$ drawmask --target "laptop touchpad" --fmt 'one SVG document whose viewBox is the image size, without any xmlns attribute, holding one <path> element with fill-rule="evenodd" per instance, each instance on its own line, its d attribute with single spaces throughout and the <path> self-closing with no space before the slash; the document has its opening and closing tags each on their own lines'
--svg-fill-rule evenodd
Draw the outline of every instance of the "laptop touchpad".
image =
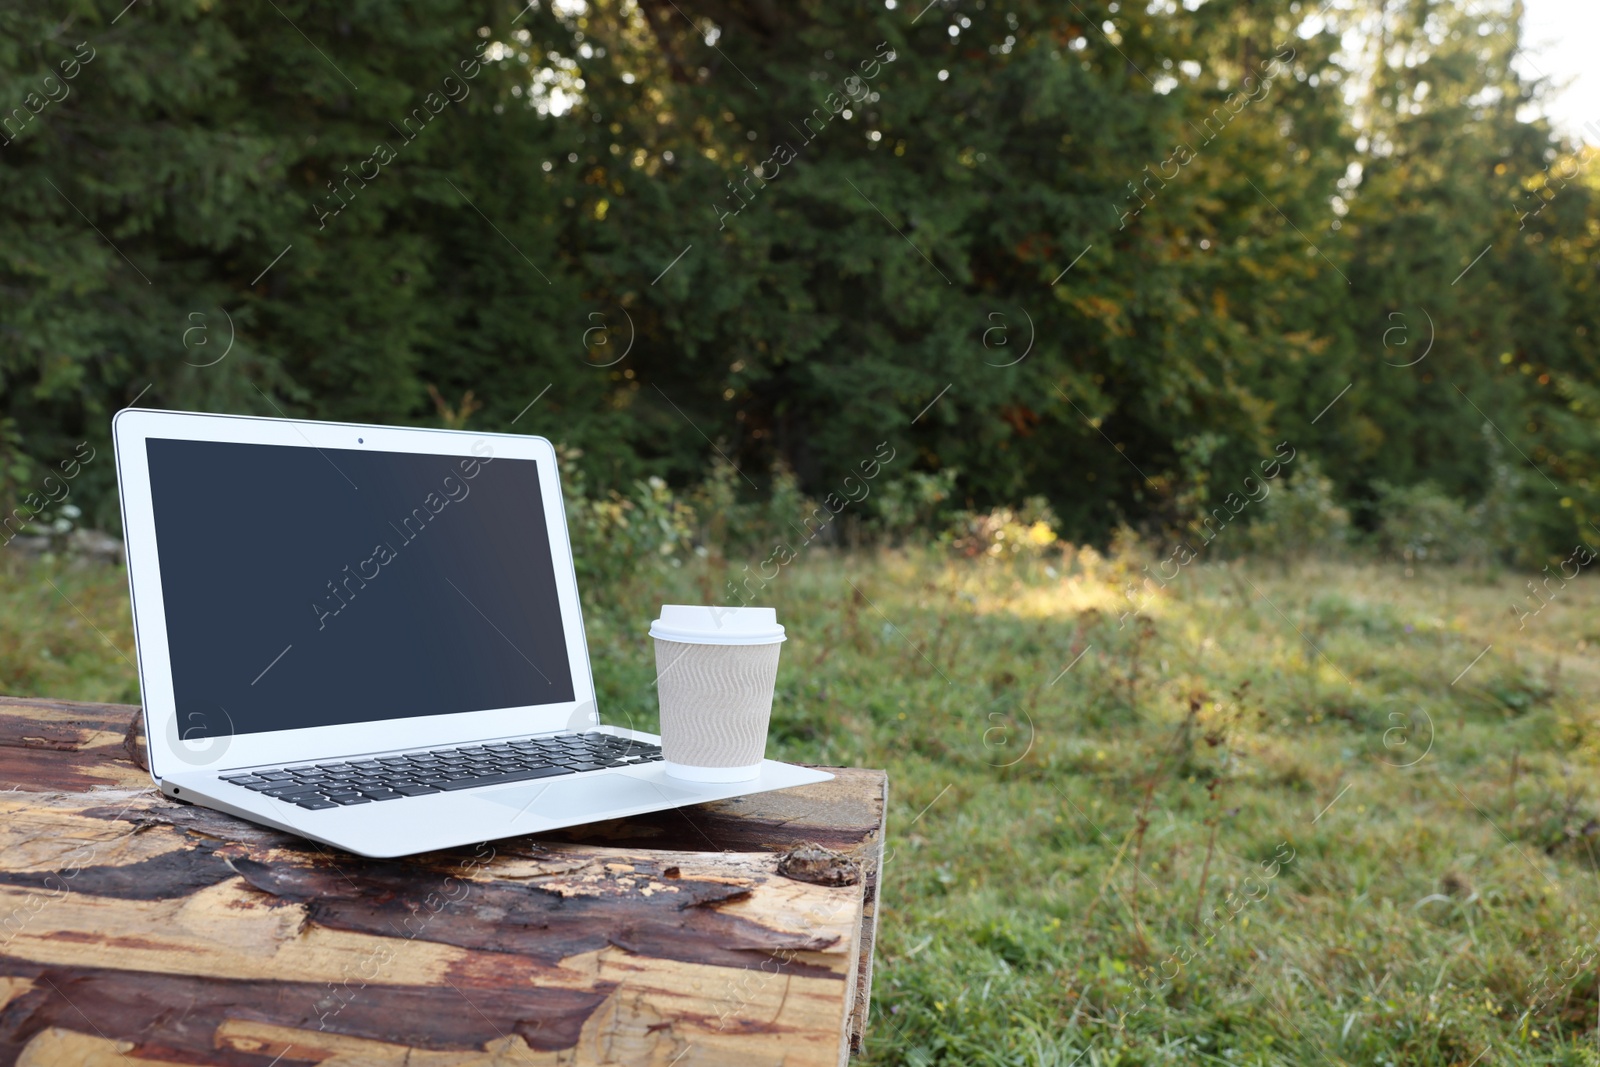
<svg viewBox="0 0 1600 1067">
<path fill-rule="evenodd" d="M 602 815 L 608 811 L 647 806 L 672 806 L 698 796 L 696 792 L 667 783 L 644 781 L 626 774 L 606 774 L 584 778 L 537 781 L 517 786 L 482 792 L 477 796 L 537 817 L 564 817 L 580 813 Z"/>
</svg>

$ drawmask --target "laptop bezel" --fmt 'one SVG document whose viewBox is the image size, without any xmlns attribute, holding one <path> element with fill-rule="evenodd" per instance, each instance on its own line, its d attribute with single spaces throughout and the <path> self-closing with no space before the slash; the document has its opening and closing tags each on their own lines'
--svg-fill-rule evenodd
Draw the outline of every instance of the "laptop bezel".
<svg viewBox="0 0 1600 1067">
<path fill-rule="evenodd" d="M 167 774 L 198 770 L 224 772 L 233 768 L 330 759 L 367 752 L 443 746 L 500 737 L 589 728 L 599 723 L 555 448 L 546 438 L 511 434 L 325 422 L 127 408 L 113 417 L 113 434 L 150 770 L 156 782 Z M 146 445 L 150 438 L 408 453 L 483 459 L 486 449 L 493 458 L 530 459 L 539 463 L 541 493 L 575 698 L 562 703 L 399 718 L 301 729 L 184 739 L 177 719 Z"/>
</svg>

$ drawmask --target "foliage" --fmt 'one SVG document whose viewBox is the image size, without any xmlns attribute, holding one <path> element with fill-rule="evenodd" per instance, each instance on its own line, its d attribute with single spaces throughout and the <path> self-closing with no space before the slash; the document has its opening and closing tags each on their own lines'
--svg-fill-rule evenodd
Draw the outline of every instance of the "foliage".
<svg viewBox="0 0 1600 1067">
<path fill-rule="evenodd" d="M 1251 546 L 1269 556 L 1291 557 L 1337 553 L 1346 545 L 1350 531 L 1349 511 L 1337 503 L 1332 479 L 1324 475 L 1312 459 L 1302 458 L 1285 479 L 1277 483 L 1261 503 L 1261 509 L 1249 528 Z"/>
<path fill-rule="evenodd" d="M 985 513 L 961 512 L 945 536 L 952 548 L 962 555 L 1003 559 L 1023 555 L 1036 556 L 1057 545 L 1059 520 L 1043 496 L 1029 498 L 1020 508 L 1003 507 Z"/>
<path fill-rule="evenodd" d="M 1372 483 L 1377 497 L 1374 508 L 1379 517 L 1377 540 L 1380 551 L 1407 563 L 1450 562 L 1483 557 L 1485 547 L 1481 531 L 1481 516 L 1475 514 L 1458 499 L 1450 496 L 1430 481 L 1409 486 L 1393 486 L 1381 480 Z"/>
<path fill-rule="evenodd" d="M 873 499 L 878 528 L 891 542 L 902 542 L 928 530 L 942 527 L 950 521 L 958 470 L 951 466 L 934 472 L 911 470 L 901 477 L 889 479 L 881 486 Z"/>
<path fill-rule="evenodd" d="M 625 496 L 613 489 L 598 498 L 590 497 L 582 474 L 576 465 L 582 451 L 564 448 L 561 452 L 568 529 L 580 582 L 603 584 L 616 583 L 630 573 L 660 561 L 680 566 L 684 552 L 690 549 L 695 519 L 693 507 L 676 497 L 658 475 L 634 482 L 632 495 Z"/>
<path fill-rule="evenodd" d="M 794 472 L 798 493 L 822 500 L 885 437 L 906 445 L 906 469 L 952 480 L 947 496 L 981 512 L 1044 494 L 1069 536 L 1103 542 L 1118 525 L 1180 532 L 1285 438 L 1319 461 L 1368 530 L 1376 484 L 1433 484 L 1472 507 L 1494 490 L 1485 424 L 1523 472 L 1506 542 L 1559 550 L 1600 511 L 1600 393 L 1595 392 L 1597 210 L 1594 159 L 1517 116 L 1546 89 L 1515 74 L 1516 14 L 1466 0 L 1357 0 L 1308 15 L 1298 0 L 1188 5 L 956 0 L 934 6 L 702 3 L 686 15 L 664 0 L 434 0 L 318 6 L 66 0 L 0 10 L 0 197 L 0 437 L 7 501 L 85 442 L 105 450 L 110 415 L 123 404 L 542 433 L 578 449 L 591 484 L 628 497 L 652 473 L 682 494 L 698 482 L 710 440 L 740 472 L 739 499 L 770 496 L 773 467 Z M 116 527 L 113 464 L 92 464 L 77 489 L 90 526 Z"/>
</svg>

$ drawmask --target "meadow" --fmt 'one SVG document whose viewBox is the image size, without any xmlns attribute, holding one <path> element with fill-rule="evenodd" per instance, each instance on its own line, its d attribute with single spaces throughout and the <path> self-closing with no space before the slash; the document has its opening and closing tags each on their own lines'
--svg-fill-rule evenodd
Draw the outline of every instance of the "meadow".
<svg viewBox="0 0 1600 1067">
<path fill-rule="evenodd" d="M 1112 556 L 1070 547 L 966 556 L 946 548 L 806 549 L 762 590 L 787 627 L 769 754 L 791 760 L 888 768 L 892 802 L 868 1064 L 1594 1064 L 1600 886 L 1593 773 L 1600 755 L 1600 597 L 1587 577 L 1547 589 L 1537 614 L 1522 575 L 1474 566 L 1413 567 L 1338 559 L 1198 561 L 1135 603 L 1123 591 L 1154 558 L 1131 545 Z M 0 561 L 0 692 L 89 700 L 137 700 L 125 575 L 119 566 L 7 554 Z M 702 602 L 740 562 L 690 557 L 677 566 L 648 566 L 586 590 L 586 621 L 606 720 L 648 729 L 656 722 L 647 626 L 659 602 Z"/>
</svg>

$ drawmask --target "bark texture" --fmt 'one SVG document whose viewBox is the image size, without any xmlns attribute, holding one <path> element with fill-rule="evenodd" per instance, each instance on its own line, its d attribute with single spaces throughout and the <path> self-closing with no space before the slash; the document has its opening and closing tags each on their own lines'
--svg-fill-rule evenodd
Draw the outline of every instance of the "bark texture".
<svg viewBox="0 0 1600 1067">
<path fill-rule="evenodd" d="M 162 796 L 151 787 L 135 707 L 0 698 L 0 864 L 0 1066 L 172 1064 L 460 1067 L 471 1065 L 639 1064 L 665 1067 L 839 1064 L 860 1047 L 869 996 L 886 788 L 884 772 L 838 768 L 830 783 L 397 860 L 368 860 Z M 780 874 L 780 854 L 811 843 L 844 854 L 862 873 L 857 885 L 818 884 Z"/>
</svg>

